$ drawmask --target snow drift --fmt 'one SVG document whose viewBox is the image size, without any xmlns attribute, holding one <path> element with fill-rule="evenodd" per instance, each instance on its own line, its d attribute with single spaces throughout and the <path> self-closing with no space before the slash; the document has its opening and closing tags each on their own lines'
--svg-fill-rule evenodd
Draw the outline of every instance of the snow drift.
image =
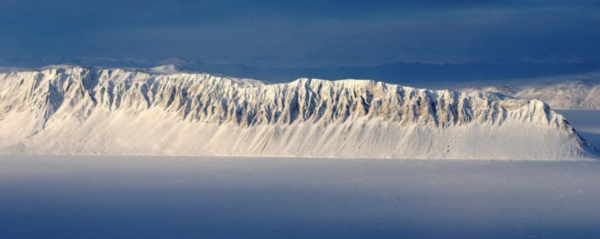
<svg viewBox="0 0 600 239">
<path fill-rule="evenodd" d="M 45 69 L 0 73 L 0 153 L 47 154 L 173 155 L 342 157 L 347 158 L 406 158 L 574 160 L 592 157 L 595 153 L 591 145 L 581 138 L 565 119 L 539 100 L 529 101 L 507 98 L 501 95 L 480 91 L 464 93 L 446 90 L 434 91 L 365 80 L 350 80 L 330 81 L 314 79 L 300 79 L 286 84 L 267 84 L 257 81 L 202 74 L 180 72 L 170 66 L 145 70 L 133 69 L 99 69 L 74 66 L 53 66 Z"/>
</svg>

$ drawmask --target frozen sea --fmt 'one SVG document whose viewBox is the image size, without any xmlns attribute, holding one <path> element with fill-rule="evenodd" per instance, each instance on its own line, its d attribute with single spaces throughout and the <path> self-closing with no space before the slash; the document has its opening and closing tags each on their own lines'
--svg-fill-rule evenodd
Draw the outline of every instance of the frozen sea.
<svg viewBox="0 0 600 239">
<path fill-rule="evenodd" d="M 0 238 L 88 239 L 131 238 L 416 238 L 600 238 L 600 162 L 468 161 L 313 159 L 255 158 L 120 157 L 100 156 L 16 156 L 0 155 Z M 561 111 L 583 136 L 597 146 L 600 133 L 600 111 Z"/>
</svg>

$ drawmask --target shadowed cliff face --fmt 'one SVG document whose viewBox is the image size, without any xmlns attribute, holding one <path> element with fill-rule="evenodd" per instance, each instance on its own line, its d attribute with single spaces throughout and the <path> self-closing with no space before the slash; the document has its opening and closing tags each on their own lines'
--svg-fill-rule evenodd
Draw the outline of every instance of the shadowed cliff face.
<svg viewBox="0 0 600 239">
<path fill-rule="evenodd" d="M 13 137 L 12 149 L 26 147 L 27 143 L 13 144 L 20 139 L 38 139 L 64 133 L 65 127 L 75 131 L 87 127 L 87 136 L 82 132 L 76 137 L 98 140 L 91 132 L 100 128 L 106 129 L 99 133 L 106 142 L 127 132 L 148 139 L 157 138 L 152 134 L 138 134 L 142 132 L 155 132 L 163 138 L 168 131 L 176 138 L 175 129 L 197 124 L 214 129 L 226 127 L 228 131 L 206 129 L 198 143 L 225 143 L 216 139 L 236 140 L 232 136 L 248 139 L 250 145 L 240 150 L 205 148 L 200 152 L 214 154 L 249 154 L 304 155 L 303 150 L 311 151 L 329 144 L 337 153 L 331 154 L 324 149 L 308 156 L 339 156 L 348 146 L 386 151 L 385 157 L 410 156 L 414 151 L 437 157 L 449 157 L 457 144 L 467 147 L 469 143 L 460 137 L 475 137 L 487 128 L 492 131 L 484 134 L 492 144 L 496 138 L 517 138 L 527 130 L 536 132 L 527 137 L 548 137 L 554 142 L 568 141 L 568 150 L 559 157 L 572 157 L 584 155 L 588 147 L 562 117 L 549 109 L 547 105 L 537 100 L 525 101 L 481 91 L 463 93 L 446 90 L 434 91 L 365 80 L 349 80 L 331 81 L 312 79 L 301 79 L 285 84 L 264 84 L 258 81 L 192 73 L 163 72 L 156 69 L 140 70 L 114 69 L 101 70 L 70 66 L 63 66 L 35 71 L 15 72 L 0 74 L 0 110 L 7 126 L 10 121 L 23 124 L 22 130 L 6 129 L 4 133 Z M 280 151 L 281 144 L 290 140 L 299 147 Z M 522 148 L 514 157 L 528 157 Z M 418 146 L 407 142 L 411 139 L 418 141 Z M 118 131 L 125 124 L 134 124 Z M 322 140 L 323 145 L 312 145 Z M 485 156 L 482 150 L 477 157 Z M 351 145 L 345 141 L 354 139 Z M 401 141 L 405 146 L 399 147 Z M 328 136 L 332 139 L 321 139 Z"/>
</svg>

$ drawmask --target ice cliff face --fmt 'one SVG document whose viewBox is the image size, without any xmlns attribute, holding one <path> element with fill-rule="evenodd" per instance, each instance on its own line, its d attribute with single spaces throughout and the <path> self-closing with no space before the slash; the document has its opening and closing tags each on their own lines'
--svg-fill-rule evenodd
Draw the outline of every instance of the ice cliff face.
<svg viewBox="0 0 600 239">
<path fill-rule="evenodd" d="M 0 153 L 174 155 L 347 157 L 374 158 L 446 158 L 469 159 L 577 159 L 591 156 L 593 150 L 562 117 L 539 100 L 528 101 L 504 98 L 500 95 L 478 91 L 465 93 L 419 89 L 363 80 L 349 80 L 331 81 L 312 79 L 301 79 L 287 84 L 266 84 L 256 81 L 192 73 L 181 73 L 171 68 L 142 70 L 128 69 L 96 69 L 73 66 L 58 66 L 40 70 L 0 73 Z"/>
</svg>

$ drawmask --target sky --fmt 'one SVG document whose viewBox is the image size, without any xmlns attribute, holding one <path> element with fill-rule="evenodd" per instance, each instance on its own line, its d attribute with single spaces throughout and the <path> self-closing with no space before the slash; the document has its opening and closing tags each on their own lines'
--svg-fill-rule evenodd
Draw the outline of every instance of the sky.
<svg viewBox="0 0 600 239">
<path fill-rule="evenodd" d="M 238 0 L 56 0 L 0 0 L 0 63 L 5 65 L 26 64 L 29 59 L 49 58 L 58 61 L 75 58 L 83 58 L 152 63 L 173 57 L 211 63 L 240 63 L 259 66 L 312 67 L 333 66 L 362 66 L 384 64 L 392 62 L 415 62 L 441 64 L 502 63 L 519 64 L 538 63 L 561 64 L 600 64 L 600 1 L 582 0 L 520 0 L 514 1 L 446 0 L 370 1 L 350 0 L 289 1 L 273 0 L 242 1 Z"/>
</svg>

